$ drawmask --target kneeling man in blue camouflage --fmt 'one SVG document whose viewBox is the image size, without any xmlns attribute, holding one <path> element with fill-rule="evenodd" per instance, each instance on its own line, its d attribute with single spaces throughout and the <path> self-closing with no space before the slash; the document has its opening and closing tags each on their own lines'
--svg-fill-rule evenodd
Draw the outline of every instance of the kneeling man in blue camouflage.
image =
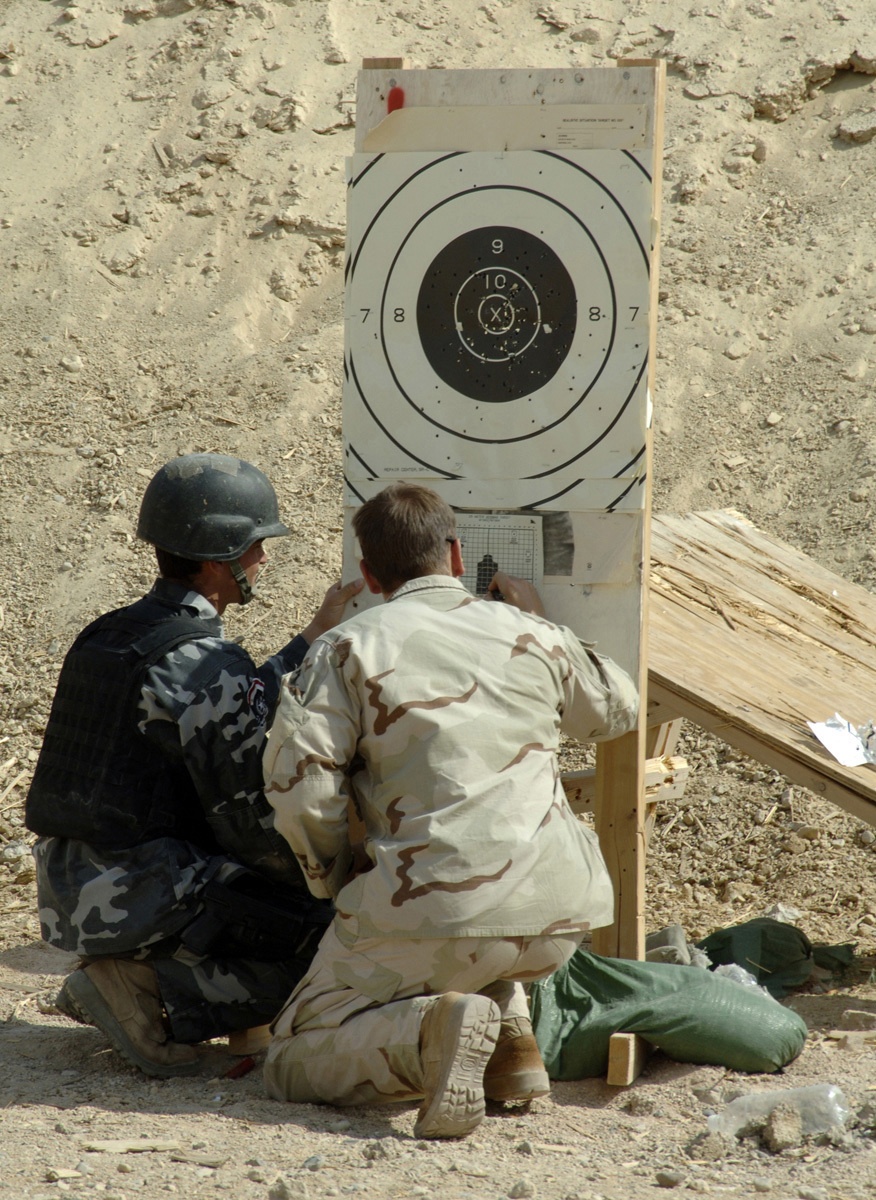
<svg viewBox="0 0 876 1200">
<path fill-rule="evenodd" d="M 275 1022 L 265 1067 L 266 1088 L 275 1099 L 348 1105 L 421 1101 L 414 1135 L 424 1138 L 463 1137 L 482 1121 L 486 1100 L 522 1102 L 549 1092 L 549 1082 L 532 1033 L 523 983 L 549 975 L 571 956 L 586 931 L 613 921 L 613 890 L 594 834 L 576 819 L 567 804 L 556 764 L 560 731 L 587 742 L 609 739 L 634 729 L 638 708 L 637 688 L 622 669 L 543 617 L 535 588 L 499 573 L 491 585 L 507 602 L 474 598 L 459 581 L 465 570 L 453 511 L 434 491 L 418 485 L 399 482 L 362 505 L 354 519 L 366 584 L 386 602 L 354 616 L 313 642 L 299 670 L 285 679 L 264 759 L 267 797 L 276 811 L 276 826 L 295 850 L 313 896 L 335 899 L 335 916 L 309 969 Z M 365 826 L 365 870 L 354 871 L 348 824 L 351 797 Z"/>
<path fill-rule="evenodd" d="M 70 1018 L 99 1027 L 120 1054 L 151 1077 L 197 1074 L 203 1065 L 195 1044 L 269 1022 L 307 967 L 331 916 L 331 904 L 311 898 L 291 848 L 274 829 L 274 815 L 262 792 L 261 755 L 282 678 L 301 662 L 309 643 L 336 621 L 362 581 L 330 588 L 310 625 L 259 667 L 240 645 L 225 638 L 221 618 L 228 605 L 248 603 L 267 556 L 263 541 L 290 533 L 279 517 L 277 496 L 267 477 L 251 463 L 221 454 L 186 454 L 162 466 L 145 489 L 137 535 L 154 546 L 160 576 L 147 596 L 96 619 L 77 637 L 64 662 L 26 807 L 27 827 L 39 835 L 34 847 L 42 938 L 82 959 L 61 987 L 56 1004 Z"/>
</svg>

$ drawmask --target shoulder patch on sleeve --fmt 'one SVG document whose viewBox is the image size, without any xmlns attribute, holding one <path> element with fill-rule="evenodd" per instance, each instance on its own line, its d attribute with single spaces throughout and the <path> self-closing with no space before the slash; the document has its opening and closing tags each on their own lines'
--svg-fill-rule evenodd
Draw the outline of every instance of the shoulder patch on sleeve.
<svg viewBox="0 0 876 1200">
<path fill-rule="evenodd" d="M 266 721 L 268 713 L 268 708 L 264 693 L 265 689 L 264 684 L 261 679 L 255 678 L 250 685 L 247 694 L 247 699 L 250 707 L 254 715 L 261 724 Z"/>
</svg>

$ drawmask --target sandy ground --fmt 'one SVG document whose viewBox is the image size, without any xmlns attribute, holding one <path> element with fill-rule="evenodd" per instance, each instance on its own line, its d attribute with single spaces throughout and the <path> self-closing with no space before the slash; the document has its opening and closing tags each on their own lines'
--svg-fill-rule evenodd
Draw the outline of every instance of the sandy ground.
<svg viewBox="0 0 876 1200">
<path fill-rule="evenodd" d="M 138 595 L 151 581 L 150 555 L 132 536 L 140 491 L 157 466 L 179 452 L 214 449 L 254 459 L 275 480 L 293 536 L 275 544 L 262 599 L 228 623 L 258 657 L 300 627 L 339 566 L 344 156 L 352 150 L 356 68 L 364 55 L 400 55 L 423 67 L 590 66 L 628 55 L 666 59 L 668 86 L 655 432 L 654 509 L 668 513 L 731 506 L 857 583 L 876 584 L 876 548 L 872 540 L 874 478 L 876 18 L 872 0 L 677 0 L 544 5 L 535 0 L 392 2 L 345 0 L 123 0 L 69 5 L 53 0 L 5 0 L 0 16 L 0 534 L 4 550 L 0 661 L 0 1197 L 193 1195 L 434 1197 L 648 1197 L 660 1187 L 746 1198 L 754 1194 L 836 1200 L 873 1195 L 873 1044 L 827 1038 L 849 1008 L 876 1012 L 876 888 L 872 831 L 692 728 L 681 747 L 694 769 L 683 802 L 660 814 L 649 860 L 649 930 L 680 922 L 692 939 L 786 903 L 813 941 L 857 943 L 857 965 L 844 979 L 819 978 L 791 1000 L 812 1028 L 805 1052 L 779 1080 L 653 1059 L 633 1089 L 617 1091 L 596 1080 L 562 1084 L 529 1111 L 493 1115 L 462 1145 L 421 1145 L 412 1140 L 413 1113 L 283 1107 L 263 1098 L 258 1069 L 236 1080 L 222 1077 L 231 1061 L 220 1046 L 206 1052 L 203 1079 L 149 1083 L 107 1050 L 99 1034 L 52 1013 L 51 998 L 69 960 L 40 945 L 22 805 L 64 649 L 89 617 Z M 815 1082 L 841 1085 L 852 1113 L 846 1133 L 770 1151 L 754 1139 L 688 1148 L 731 1094 Z"/>
</svg>

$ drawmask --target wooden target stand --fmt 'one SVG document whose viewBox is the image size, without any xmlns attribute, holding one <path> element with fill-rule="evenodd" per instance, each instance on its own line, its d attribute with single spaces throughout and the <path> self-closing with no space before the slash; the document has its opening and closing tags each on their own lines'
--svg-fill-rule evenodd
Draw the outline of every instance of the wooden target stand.
<svg viewBox="0 0 876 1200">
<path fill-rule="evenodd" d="M 534 512 L 545 516 L 544 571 L 535 575 L 549 616 L 592 640 L 636 677 L 644 703 L 637 731 L 597 747 L 595 770 L 566 777 L 566 791 L 577 812 L 590 807 L 616 893 L 615 923 L 594 933 L 593 950 L 608 956 L 644 958 L 644 875 L 649 813 L 658 797 L 681 794 L 686 767 L 672 755 L 679 725 L 647 729 L 647 570 L 650 535 L 650 402 L 654 375 L 665 65 L 655 60 L 622 60 L 610 68 L 500 71 L 408 70 L 401 59 L 365 59 L 358 81 L 356 151 L 348 166 L 348 236 L 344 416 L 345 460 L 345 576 L 358 569 L 349 520 L 360 503 L 400 476 L 433 486 L 457 510 L 467 563 L 479 529 L 466 528 L 467 513 Z M 575 565 L 566 576 L 551 558 L 550 539 L 564 520 L 572 530 Z M 568 281 L 577 301 L 577 326 L 562 342 L 563 320 L 549 302 Z M 521 334 L 516 344 L 502 334 L 502 322 L 514 305 Z M 525 366 L 531 397 L 514 379 Z M 538 348 L 550 346 L 554 359 L 546 364 Z M 526 420 L 545 429 L 531 436 Z"/>
</svg>

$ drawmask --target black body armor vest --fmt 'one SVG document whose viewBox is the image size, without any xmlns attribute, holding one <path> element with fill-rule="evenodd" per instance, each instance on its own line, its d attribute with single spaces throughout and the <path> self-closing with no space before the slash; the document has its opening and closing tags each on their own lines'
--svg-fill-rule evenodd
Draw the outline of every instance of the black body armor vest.
<svg viewBox="0 0 876 1200">
<path fill-rule="evenodd" d="M 208 852 L 219 849 L 185 766 L 157 749 L 137 728 L 137 707 L 146 670 L 174 647 L 200 636 L 218 634 L 217 624 L 191 616 L 181 607 L 149 595 L 133 604 L 100 617 L 79 634 L 63 664 L 42 747 L 25 808 L 27 828 L 40 835 L 75 838 L 106 849 L 122 849 L 164 836 L 191 841 Z"/>
</svg>

